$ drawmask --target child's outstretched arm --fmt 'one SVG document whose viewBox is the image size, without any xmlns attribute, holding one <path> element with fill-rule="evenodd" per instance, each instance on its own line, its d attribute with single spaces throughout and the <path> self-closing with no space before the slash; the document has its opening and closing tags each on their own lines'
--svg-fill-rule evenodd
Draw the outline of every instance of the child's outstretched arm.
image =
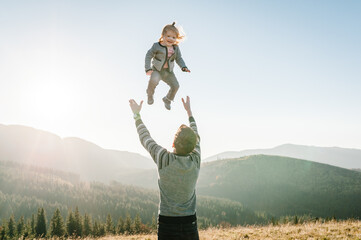
<svg viewBox="0 0 361 240">
<path fill-rule="evenodd" d="M 154 56 L 155 56 L 155 53 L 154 44 L 148 51 L 146 54 L 145 59 L 145 71 L 147 75 L 150 75 L 153 70 L 152 71 L 151 65 L 151 61 Z"/>
<path fill-rule="evenodd" d="M 178 46 L 177 48 L 176 63 L 177 63 L 183 72 L 190 72 L 190 71 L 187 67 L 182 57 L 181 52 Z"/>
</svg>

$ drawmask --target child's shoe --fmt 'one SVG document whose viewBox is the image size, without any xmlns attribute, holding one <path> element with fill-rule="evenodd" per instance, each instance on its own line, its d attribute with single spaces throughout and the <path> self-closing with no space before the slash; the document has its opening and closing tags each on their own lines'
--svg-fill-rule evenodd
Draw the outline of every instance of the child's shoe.
<svg viewBox="0 0 361 240">
<path fill-rule="evenodd" d="M 165 97 L 161 100 L 163 100 L 165 107 L 167 110 L 171 110 L 171 101 L 166 97 Z"/>
<path fill-rule="evenodd" d="M 154 100 L 153 96 L 148 95 L 148 99 L 147 103 L 150 105 L 152 105 L 154 102 Z"/>
</svg>

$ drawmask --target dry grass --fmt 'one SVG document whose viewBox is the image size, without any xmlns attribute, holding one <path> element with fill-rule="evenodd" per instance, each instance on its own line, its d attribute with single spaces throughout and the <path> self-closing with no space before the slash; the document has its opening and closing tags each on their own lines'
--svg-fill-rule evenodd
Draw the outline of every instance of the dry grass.
<svg viewBox="0 0 361 240">
<path fill-rule="evenodd" d="M 275 226 L 270 225 L 268 226 L 253 226 L 229 228 L 226 229 L 212 228 L 206 230 L 202 230 L 199 232 L 201 240 L 222 240 L 220 239 L 229 240 L 252 239 L 285 239 L 289 240 L 292 239 L 296 240 L 307 239 L 318 239 L 322 240 L 335 239 L 356 239 L 361 240 L 361 221 L 354 221 L 349 220 L 345 221 L 338 221 L 340 222 L 333 221 L 325 223 L 320 222 L 300 224 L 296 225 L 286 224 Z M 101 238 L 101 240 L 156 240 L 158 236 L 154 235 L 144 235 L 122 236 L 109 236 Z"/>
</svg>

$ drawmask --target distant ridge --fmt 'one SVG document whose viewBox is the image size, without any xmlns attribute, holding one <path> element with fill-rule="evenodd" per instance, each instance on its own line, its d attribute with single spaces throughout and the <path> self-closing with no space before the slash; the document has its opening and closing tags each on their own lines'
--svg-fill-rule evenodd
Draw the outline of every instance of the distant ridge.
<svg viewBox="0 0 361 240">
<path fill-rule="evenodd" d="M 352 149 L 336 147 L 324 147 L 310 146 L 289 144 L 285 144 L 268 149 L 255 149 L 239 151 L 229 151 L 218 154 L 207 158 L 202 161 L 207 162 L 223 159 L 237 158 L 252 155 L 262 154 L 269 155 L 273 155 L 289 157 L 303 159 L 312 161 L 350 169 L 357 168 L 361 168 L 361 149 Z"/>
<path fill-rule="evenodd" d="M 116 180 L 120 175 L 134 171 L 148 169 L 155 167 L 153 161 L 139 154 L 125 151 L 110 150 L 104 149 L 92 143 L 79 138 L 72 137 L 63 139 L 56 135 L 48 132 L 29 127 L 17 125 L 4 125 L 0 124 L 0 159 L 4 161 L 13 161 L 48 168 L 73 172 L 80 175 L 83 180 L 93 180 L 105 182 L 112 180 Z"/>
</svg>

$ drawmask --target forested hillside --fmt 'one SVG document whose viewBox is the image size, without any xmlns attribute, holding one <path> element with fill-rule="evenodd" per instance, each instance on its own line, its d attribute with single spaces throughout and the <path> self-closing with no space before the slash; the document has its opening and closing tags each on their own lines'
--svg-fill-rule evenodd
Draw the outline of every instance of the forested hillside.
<svg viewBox="0 0 361 240">
<path fill-rule="evenodd" d="M 290 215 L 298 215 L 309 214 L 320 217 L 333 217 L 340 218 L 361 217 L 361 207 L 360 203 L 361 195 L 361 173 L 356 171 L 341 168 L 319 163 L 286 157 L 259 155 L 243 157 L 244 158 L 215 161 L 202 165 L 197 189 L 199 194 L 221 197 L 241 202 L 246 206 L 257 211 L 266 211 L 275 216 Z"/>
<path fill-rule="evenodd" d="M 13 214 L 16 220 L 23 216 L 27 219 L 37 212 L 38 207 L 43 207 L 48 214 L 48 221 L 58 207 L 64 219 L 70 209 L 75 209 L 77 205 L 81 214 L 90 214 L 94 220 L 104 221 L 109 213 L 113 219 L 125 218 L 128 213 L 133 219 L 138 213 L 144 223 L 151 223 L 153 217 L 157 215 L 158 203 L 159 203 L 157 191 L 136 187 L 123 185 L 114 181 L 110 184 L 106 184 L 95 182 L 80 182 L 78 176 L 70 173 L 29 166 L 12 162 L 0 162 L 0 219 L 8 218 Z M 198 208 L 199 223 L 204 226 L 212 225 L 216 225 L 222 222 L 227 222 L 233 225 L 243 224 L 266 223 L 266 219 L 245 208 L 238 202 L 228 200 L 199 196 L 197 204 Z"/>
<path fill-rule="evenodd" d="M 257 155 L 240 158 L 216 161 L 202 164 L 199 179 L 197 185 L 197 192 L 202 195 L 220 197 L 240 202 L 254 211 L 265 211 L 274 216 L 297 215 L 309 214 L 320 217 L 335 217 L 340 218 L 361 217 L 361 206 L 359 202 L 361 198 L 361 172 L 298 159 L 276 156 Z M 127 183 L 156 189 L 156 181 L 157 175 L 155 170 L 149 170 L 137 175 L 130 174 L 121 180 Z"/>
</svg>

